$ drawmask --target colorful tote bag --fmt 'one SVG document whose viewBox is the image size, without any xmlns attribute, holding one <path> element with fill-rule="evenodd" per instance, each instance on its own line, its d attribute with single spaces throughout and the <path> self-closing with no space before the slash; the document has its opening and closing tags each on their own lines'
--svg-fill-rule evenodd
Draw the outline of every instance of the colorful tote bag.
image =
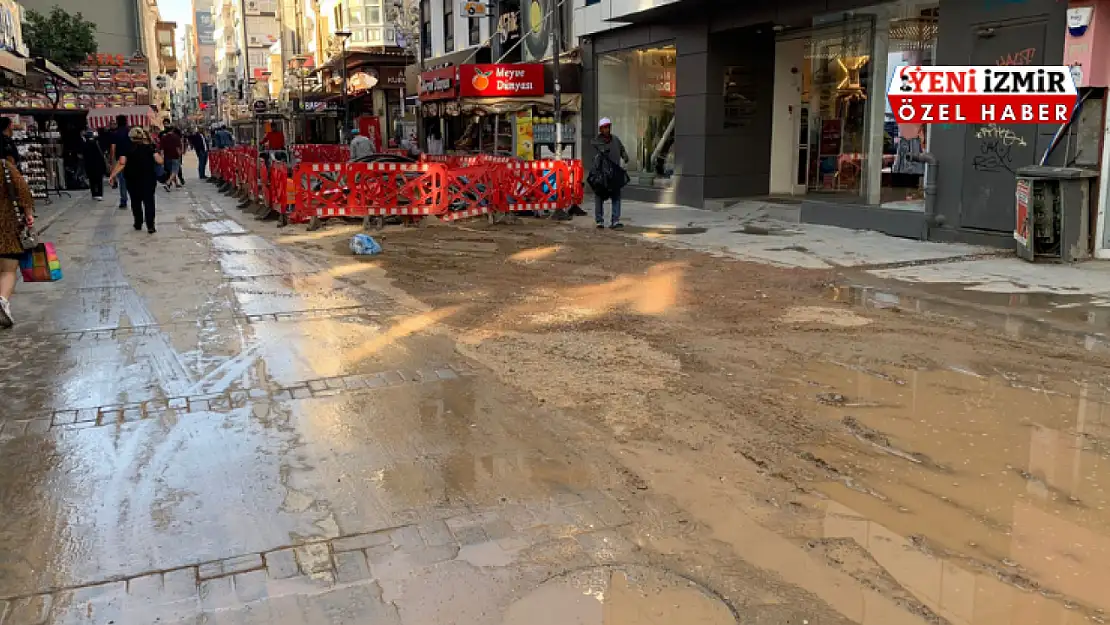
<svg viewBox="0 0 1110 625">
<path fill-rule="evenodd" d="M 62 272 L 60 262 L 53 243 L 39 243 L 36 247 L 26 252 L 20 260 L 20 266 L 24 282 L 50 282 L 62 280 Z"/>
</svg>

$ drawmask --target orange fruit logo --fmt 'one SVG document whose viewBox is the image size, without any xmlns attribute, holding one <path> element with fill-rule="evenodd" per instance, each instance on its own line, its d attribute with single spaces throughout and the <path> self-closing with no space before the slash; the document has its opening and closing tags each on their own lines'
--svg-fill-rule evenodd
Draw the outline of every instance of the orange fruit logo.
<svg viewBox="0 0 1110 625">
<path fill-rule="evenodd" d="M 475 68 L 474 71 L 475 74 L 472 79 L 472 86 L 479 91 L 484 91 L 489 87 L 490 83 L 489 76 L 493 75 L 491 70 L 484 72 L 482 70 Z"/>
</svg>

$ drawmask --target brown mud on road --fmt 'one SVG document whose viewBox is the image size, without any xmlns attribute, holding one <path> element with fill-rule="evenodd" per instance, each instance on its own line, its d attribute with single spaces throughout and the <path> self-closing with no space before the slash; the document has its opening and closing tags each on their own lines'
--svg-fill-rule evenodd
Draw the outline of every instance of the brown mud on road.
<svg viewBox="0 0 1110 625">
<path fill-rule="evenodd" d="M 692 572 L 753 623 L 964 623 L 976 625 L 1103 622 L 1110 600 L 1101 590 L 1110 579 L 1110 468 L 1107 357 L 1045 334 L 1018 341 L 974 320 L 915 315 L 899 308 L 852 307 L 829 295 L 835 273 L 767 267 L 678 250 L 641 240 L 526 220 L 516 225 L 390 229 L 381 234 L 385 254 L 373 259 L 398 288 L 426 305 L 461 351 L 560 416 L 548 426 L 576 448 L 608 461 L 621 486 L 610 493 L 639 514 L 633 528 L 646 557 L 668 570 Z M 336 228 L 295 244 L 322 258 L 347 257 L 345 229 Z"/>
</svg>

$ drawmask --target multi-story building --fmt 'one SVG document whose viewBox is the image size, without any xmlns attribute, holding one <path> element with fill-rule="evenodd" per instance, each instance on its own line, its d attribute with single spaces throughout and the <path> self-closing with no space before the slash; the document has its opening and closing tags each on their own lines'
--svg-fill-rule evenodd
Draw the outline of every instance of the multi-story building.
<svg viewBox="0 0 1110 625">
<path fill-rule="evenodd" d="M 423 136 L 436 136 L 447 150 L 511 152 L 521 158 L 576 157 L 579 134 L 578 113 L 582 101 L 581 68 L 571 18 L 570 0 L 494 0 L 486 3 L 451 0 L 421 0 L 419 19 L 421 63 L 420 90 Z M 556 79 L 556 50 L 558 54 L 558 83 Z M 557 99 L 555 85 L 560 87 Z"/>
<path fill-rule="evenodd" d="M 197 70 L 197 56 L 195 30 L 192 24 L 186 24 L 184 30 L 182 56 L 179 63 L 179 69 L 174 89 L 175 119 L 189 118 L 199 112 L 199 94 Z"/>
<path fill-rule="evenodd" d="M 249 115 L 249 103 L 257 99 L 265 99 L 266 86 L 264 76 L 268 72 L 270 47 L 279 40 L 280 28 L 278 17 L 278 4 L 276 0 L 215 0 L 212 7 L 216 76 L 215 82 L 219 93 L 221 113 L 226 119 Z"/>
<path fill-rule="evenodd" d="M 216 76 L 217 72 L 215 58 L 216 50 L 212 9 L 213 5 L 212 0 L 192 0 L 193 30 L 192 46 L 195 52 L 193 64 L 194 68 L 198 106 L 203 102 L 207 117 L 214 117 L 215 113 L 216 89 Z"/>
<path fill-rule="evenodd" d="M 385 142 L 384 137 L 397 134 L 408 116 L 410 124 L 415 117 L 404 107 L 405 68 L 413 59 L 406 50 L 404 36 L 399 39 L 396 25 L 397 15 L 406 4 L 415 12 L 412 0 L 306 0 L 300 9 L 303 13 L 302 36 L 292 38 L 292 53 L 282 55 L 287 61 L 300 57 L 311 68 L 310 77 L 318 80 L 321 87 L 305 99 L 336 103 L 346 100 L 349 108 L 348 120 L 366 133 L 376 137 L 380 148 Z M 337 125 L 343 118 L 343 114 L 327 116 L 314 128 L 327 139 L 339 137 Z M 289 80 L 289 88 L 285 93 L 293 93 L 293 80 Z M 343 77 L 347 78 L 345 99 L 343 93 Z"/>
<path fill-rule="evenodd" d="M 801 0 L 770 2 L 727 2 L 708 0 L 566 0 L 574 3 L 574 33 L 581 38 L 585 70 L 583 110 L 584 125 L 594 127 L 600 117 L 608 117 L 633 158 L 626 197 L 704 207 L 727 204 L 732 198 L 778 196 L 775 200 L 797 206 L 804 221 L 883 231 L 901 236 L 1013 245 L 1015 171 L 1050 155 L 1050 162 L 1097 166 L 1098 149 L 1074 151 L 1082 136 L 1101 137 L 1102 94 L 1110 78 L 1102 63 L 1080 57 L 1110 39 L 1108 32 L 1069 33 L 1068 12 L 1080 6 L 1095 8 L 1094 26 L 1110 6 L 1105 0 L 993 2 L 958 0 Z M 1015 62 L 1034 65 L 1079 66 L 1080 89 L 1090 97 L 1070 131 L 1077 139 L 1054 151 L 1049 148 L 1057 127 L 1016 125 L 1000 159 L 982 157 L 994 147 L 966 125 L 911 125 L 895 123 L 884 91 L 898 65 L 1003 65 Z M 927 166 L 913 156 L 931 152 L 939 164 Z"/>
</svg>

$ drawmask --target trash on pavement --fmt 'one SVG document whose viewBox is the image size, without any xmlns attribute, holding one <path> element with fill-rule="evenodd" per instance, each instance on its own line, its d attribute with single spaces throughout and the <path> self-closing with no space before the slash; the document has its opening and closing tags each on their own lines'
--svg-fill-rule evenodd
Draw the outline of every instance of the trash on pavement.
<svg viewBox="0 0 1110 625">
<path fill-rule="evenodd" d="M 382 248 L 378 242 L 370 236 L 365 234 L 357 234 L 352 237 L 349 245 L 352 252 L 357 255 L 375 255 L 382 252 Z"/>
</svg>

